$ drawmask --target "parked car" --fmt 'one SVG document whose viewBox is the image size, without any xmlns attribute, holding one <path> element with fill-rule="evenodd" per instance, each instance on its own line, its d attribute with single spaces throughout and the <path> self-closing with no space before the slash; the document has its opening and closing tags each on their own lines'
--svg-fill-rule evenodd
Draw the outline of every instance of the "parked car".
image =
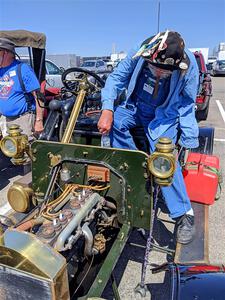
<svg viewBox="0 0 225 300">
<path fill-rule="evenodd" d="M 46 76 L 46 88 L 59 88 L 63 87 L 63 82 L 62 84 L 61 76 L 64 70 L 63 68 L 59 68 L 56 64 L 51 61 L 47 59 L 45 60 Z M 30 60 L 28 56 L 20 56 L 20 61 L 30 64 Z"/>
<path fill-rule="evenodd" d="M 215 61 L 212 65 L 211 74 L 212 76 L 221 75 L 225 75 L 225 60 L 219 60 Z"/>
<path fill-rule="evenodd" d="M 211 74 L 213 64 L 217 59 L 217 57 L 215 56 L 209 56 L 208 59 L 206 66 L 209 73 Z"/>
<path fill-rule="evenodd" d="M 106 64 L 107 71 L 111 72 L 112 70 L 113 72 L 113 61 L 112 61 L 109 59 L 103 59 L 103 60 Z"/>
<path fill-rule="evenodd" d="M 196 51 L 194 53 L 199 69 L 199 82 L 198 93 L 196 99 L 196 119 L 199 121 L 206 120 L 208 115 L 209 107 L 209 102 L 212 95 L 212 86 L 211 77 L 206 67 L 205 61 L 203 56 L 201 52 Z"/>
<path fill-rule="evenodd" d="M 122 59 L 117 59 L 113 61 L 109 59 L 104 59 L 104 61 L 106 64 L 107 70 L 111 72 L 111 70 L 112 72 L 114 68 L 117 67 L 117 66 L 121 60 Z"/>
<path fill-rule="evenodd" d="M 116 59 L 115 61 L 114 59 L 113 66 L 115 69 L 121 61 L 121 59 Z"/>
<path fill-rule="evenodd" d="M 94 73 L 103 72 L 107 70 L 107 66 L 105 62 L 102 60 L 88 60 L 82 63 L 81 68 L 91 71 L 96 72 Z"/>
<path fill-rule="evenodd" d="M 207 70 L 211 75 L 212 70 L 213 62 L 208 62 L 206 65 Z"/>
</svg>

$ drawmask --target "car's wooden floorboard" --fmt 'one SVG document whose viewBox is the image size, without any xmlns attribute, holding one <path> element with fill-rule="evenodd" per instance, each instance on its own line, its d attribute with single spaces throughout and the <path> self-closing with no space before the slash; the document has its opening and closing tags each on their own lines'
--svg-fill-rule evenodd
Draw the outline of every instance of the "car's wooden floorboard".
<svg viewBox="0 0 225 300">
<path fill-rule="evenodd" d="M 179 264 L 200 263 L 209 263 L 208 230 L 208 223 L 209 217 L 208 219 L 209 206 L 201 204 L 192 202 L 192 206 L 194 210 L 195 216 L 195 220 L 196 232 L 194 240 L 190 243 L 186 245 L 182 245 L 177 242 L 175 257 L 174 261 Z"/>
</svg>

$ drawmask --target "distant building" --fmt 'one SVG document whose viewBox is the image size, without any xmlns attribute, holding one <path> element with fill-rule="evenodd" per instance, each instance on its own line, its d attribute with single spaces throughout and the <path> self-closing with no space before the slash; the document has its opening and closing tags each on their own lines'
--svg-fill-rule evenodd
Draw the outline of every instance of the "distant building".
<svg viewBox="0 0 225 300">
<path fill-rule="evenodd" d="M 74 54 L 50 54 L 46 55 L 46 58 L 54 62 L 57 66 L 62 67 L 65 69 L 67 69 L 73 67 L 79 67 L 80 65 L 80 56 L 78 56 Z"/>
<path fill-rule="evenodd" d="M 126 57 L 127 53 L 126 53 L 122 51 L 118 53 L 114 53 L 109 56 L 99 56 L 83 57 L 81 58 L 81 62 L 84 62 L 88 60 L 96 60 L 100 59 L 101 60 L 108 61 L 108 60 L 113 62 L 117 60 L 121 60 Z"/>
<path fill-rule="evenodd" d="M 220 42 L 218 46 L 217 56 L 217 60 L 225 60 L 225 42 Z"/>
<path fill-rule="evenodd" d="M 120 53 L 115 53 L 108 56 L 85 56 L 85 57 L 74 55 L 76 54 L 49 54 L 45 57 L 55 63 L 58 67 L 62 67 L 65 69 L 67 69 L 73 67 L 79 67 L 81 66 L 83 62 L 90 60 L 98 60 L 98 59 L 106 61 L 110 61 L 115 62 L 113 61 L 124 59 L 122 58 L 126 57 L 126 53 L 125 53 L 121 51 Z"/>
</svg>

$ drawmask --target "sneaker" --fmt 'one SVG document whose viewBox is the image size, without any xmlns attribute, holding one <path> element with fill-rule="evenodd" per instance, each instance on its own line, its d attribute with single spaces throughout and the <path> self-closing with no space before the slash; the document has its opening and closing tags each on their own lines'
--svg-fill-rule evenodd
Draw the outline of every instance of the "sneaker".
<svg viewBox="0 0 225 300">
<path fill-rule="evenodd" d="M 176 235 L 176 239 L 178 243 L 183 244 L 187 244 L 191 242 L 194 238 L 195 233 L 194 216 L 186 214 L 185 214 L 178 219 L 176 223 L 177 228 Z"/>
</svg>

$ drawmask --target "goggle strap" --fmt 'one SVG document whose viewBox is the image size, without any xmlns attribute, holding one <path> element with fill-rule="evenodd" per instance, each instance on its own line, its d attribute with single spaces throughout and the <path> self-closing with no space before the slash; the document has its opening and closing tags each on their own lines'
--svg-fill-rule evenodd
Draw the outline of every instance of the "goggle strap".
<svg viewBox="0 0 225 300">
<path fill-rule="evenodd" d="M 166 40 L 168 36 L 169 30 L 166 30 L 165 34 L 162 36 L 162 39 L 160 44 L 158 48 L 159 52 L 163 50 L 164 49 L 162 49 Z"/>
</svg>

